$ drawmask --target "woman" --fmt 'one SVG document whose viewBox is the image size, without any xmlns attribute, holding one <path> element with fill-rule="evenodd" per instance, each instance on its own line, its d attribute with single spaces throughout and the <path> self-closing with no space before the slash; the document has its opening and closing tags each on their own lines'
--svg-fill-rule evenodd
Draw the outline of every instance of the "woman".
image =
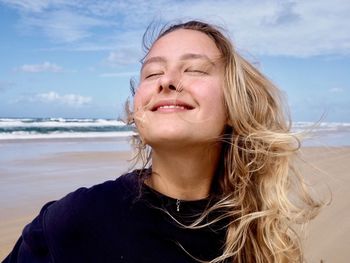
<svg viewBox="0 0 350 263">
<path fill-rule="evenodd" d="M 58 201 L 46 204 L 37 218 L 24 229 L 22 236 L 5 262 L 246 262 L 303 262 L 303 255 L 298 239 L 291 224 L 306 222 L 316 215 L 319 206 L 308 194 L 300 176 L 293 172 L 291 160 L 299 148 L 299 141 L 290 131 L 279 96 L 279 90 L 255 68 L 235 51 L 229 39 L 213 26 L 196 20 L 165 27 L 148 49 L 142 63 L 140 82 L 134 97 L 134 110 L 129 112 L 130 121 L 135 122 L 139 135 L 139 156 L 143 161 L 143 168 L 89 189 L 81 188 Z M 290 193 L 294 184 L 297 191 Z"/>
</svg>

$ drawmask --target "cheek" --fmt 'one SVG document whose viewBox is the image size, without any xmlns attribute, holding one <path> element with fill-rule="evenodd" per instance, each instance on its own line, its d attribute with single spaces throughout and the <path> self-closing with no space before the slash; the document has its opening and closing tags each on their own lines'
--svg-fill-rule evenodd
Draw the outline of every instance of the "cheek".
<svg viewBox="0 0 350 263">
<path fill-rule="evenodd" d="M 134 108 L 133 110 L 135 114 L 140 108 L 142 104 L 141 101 L 141 97 L 139 93 L 140 92 L 136 92 L 134 96 L 134 100 L 133 102 Z"/>
<path fill-rule="evenodd" d="M 223 96 L 219 95 L 215 96 L 212 95 L 208 101 L 208 105 L 210 105 L 210 106 L 206 112 L 209 115 L 207 116 L 211 116 L 214 122 L 217 122 L 218 125 L 221 126 L 221 124 L 226 124 L 227 120 L 227 113 L 224 104 Z"/>
<path fill-rule="evenodd" d="M 135 113 L 141 110 L 147 103 L 150 99 L 150 95 L 148 91 L 147 93 L 147 89 L 146 89 L 141 86 L 137 88 L 134 98 L 134 111 Z"/>
<path fill-rule="evenodd" d="M 137 90 L 136 91 L 134 98 L 134 108 L 133 106 L 134 112 L 133 117 L 141 138 L 144 137 L 144 129 L 147 125 L 148 120 L 147 113 L 147 107 L 151 101 L 152 95 L 151 89 L 149 89 L 146 87 L 139 86 Z"/>
<path fill-rule="evenodd" d="M 145 104 L 144 103 L 145 97 L 146 95 L 143 89 L 138 88 L 134 96 L 133 105 L 133 117 L 141 140 L 143 141 L 143 140 L 144 134 L 143 136 L 144 130 L 144 111 L 142 110 Z"/>
<path fill-rule="evenodd" d="M 220 133 L 221 133 L 223 128 L 227 123 L 228 119 L 227 117 L 227 113 L 224 101 L 224 96 L 222 88 L 219 86 L 211 86 L 205 94 L 205 98 L 203 95 L 203 100 L 205 100 L 205 110 L 203 110 L 204 115 L 206 115 L 206 116 L 202 118 L 208 118 L 212 125 L 216 126 Z"/>
<path fill-rule="evenodd" d="M 208 111 L 215 112 L 220 115 L 226 115 L 226 112 L 224 104 L 224 100 L 223 87 L 221 81 L 212 81 L 214 82 L 206 83 L 202 83 L 202 85 L 198 85 L 196 89 L 192 91 L 196 94 L 195 96 L 198 100 L 199 104 L 204 107 L 206 112 Z"/>
</svg>

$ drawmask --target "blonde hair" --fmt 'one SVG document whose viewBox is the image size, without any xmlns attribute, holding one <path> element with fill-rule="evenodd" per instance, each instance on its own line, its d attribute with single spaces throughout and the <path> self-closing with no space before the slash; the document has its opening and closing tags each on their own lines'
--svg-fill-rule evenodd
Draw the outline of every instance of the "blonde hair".
<svg viewBox="0 0 350 263">
<path fill-rule="evenodd" d="M 291 225 L 306 223 L 316 215 L 321 205 L 312 199 L 301 176 L 293 166 L 293 159 L 296 155 L 300 147 L 300 141 L 291 131 L 291 122 L 282 99 L 280 90 L 262 74 L 250 63 L 237 53 L 229 40 L 218 27 L 198 21 L 190 21 L 168 26 L 162 29 L 155 40 L 146 49 L 146 53 L 151 48 L 152 44 L 165 35 L 179 29 L 195 30 L 204 33 L 212 39 L 221 53 L 225 68 L 224 101 L 227 112 L 229 125 L 220 139 L 223 146 L 217 175 L 214 180 L 220 196 L 219 200 L 212 206 L 192 225 L 183 227 L 194 228 L 204 227 L 225 218 L 230 220 L 227 226 L 226 241 L 223 254 L 209 262 L 263 263 L 268 262 L 303 262 L 302 248 L 297 234 Z M 138 147 L 139 151 L 137 156 L 144 160 L 144 167 L 151 159 L 151 153 L 139 140 Z M 208 223 L 202 223 L 208 214 L 215 210 L 221 211 L 220 217 Z M 129 116 L 133 113 L 128 110 Z"/>
</svg>

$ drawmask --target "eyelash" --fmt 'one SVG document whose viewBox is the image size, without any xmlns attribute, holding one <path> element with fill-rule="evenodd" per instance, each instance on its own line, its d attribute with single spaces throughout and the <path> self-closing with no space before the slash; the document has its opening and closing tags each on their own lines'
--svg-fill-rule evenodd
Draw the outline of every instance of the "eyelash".
<svg viewBox="0 0 350 263">
<path fill-rule="evenodd" d="M 183 72 L 194 73 L 195 73 L 203 75 L 207 75 L 208 73 L 206 71 L 200 70 L 191 69 L 187 69 Z M 151 78 L 155 76 L 158 76 L 164 74 L 161 72 L 157 73 L 153 73 L 146 76 L 145 79 L 147 79 Z"/>
<path fill-rule="evenodd" d="M 205 71 L 201 70 L 190 69 L 186 69 L 188 70 L 184 70 L 186 71 L 184 72 L 195 73 L 206 75 L 209 74 Z"/>
<path fill-rule="evenodd" d="M 152 77 L 161 75 L 163 73 L 158 72 L 160 73 L 153 73 L 146 76 L 145 79 L 147 79 Z"/>
</svg>

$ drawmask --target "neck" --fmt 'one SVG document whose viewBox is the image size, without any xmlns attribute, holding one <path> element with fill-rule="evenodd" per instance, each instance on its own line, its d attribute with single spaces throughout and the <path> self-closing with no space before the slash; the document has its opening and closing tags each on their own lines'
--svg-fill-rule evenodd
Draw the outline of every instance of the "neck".
<svg viewBox="0 0 350 263">
<path fill-rule="evenodd" d="M 220 145 L 212 145 L 209 147 L 193 147 L 190 149 L 180 149 L 168 151 L 170 149 L 152 149 L 152 176 L 146 180 L 146 184 L 161 193 L 176 199 L 185 200 L 197 200 L 209 197 L 211 185 L 217 166 L 221 149 Z"/>
</svg>

